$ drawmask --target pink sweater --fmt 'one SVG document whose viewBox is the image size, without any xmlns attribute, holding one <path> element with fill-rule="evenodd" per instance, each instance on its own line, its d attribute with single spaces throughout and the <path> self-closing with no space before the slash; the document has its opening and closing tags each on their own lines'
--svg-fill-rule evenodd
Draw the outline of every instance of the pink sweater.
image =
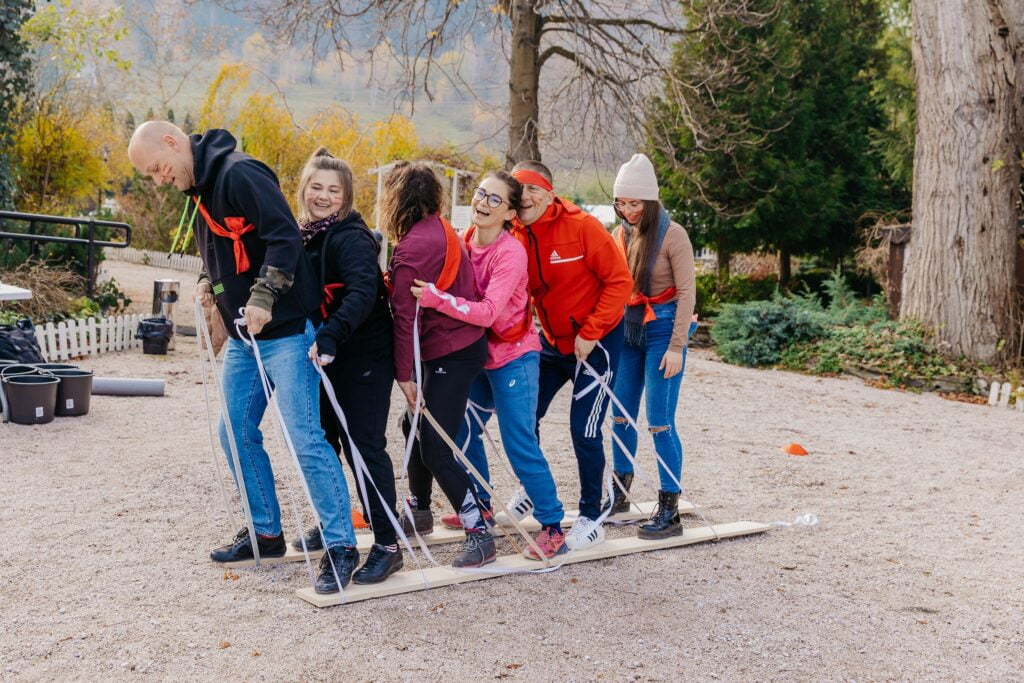
<svg viewBox="0 0 1024 683">
<path fill-rule="evenodd" d="M 424 289 L 421 306 L 432 309 L 458 320 L 482 327 L 492 327 L 500 332 L 506 332 L 520 324 L 526 311 L 529 298 L 526 250 L 507 230 L 493 243 L 485 247 L 472 246 L 470 253 L 473 268 L 482 298 L 479 302 L 470 300 L 437 290 L 432 284 Z M 540 351 L 541 347 L 536 328 L 530 324 L 527 334 L 517 342 L 503 342 L 489 339 L 489 353 L 485 369 L 496 369 L 531 351 Z"/>
</svg>

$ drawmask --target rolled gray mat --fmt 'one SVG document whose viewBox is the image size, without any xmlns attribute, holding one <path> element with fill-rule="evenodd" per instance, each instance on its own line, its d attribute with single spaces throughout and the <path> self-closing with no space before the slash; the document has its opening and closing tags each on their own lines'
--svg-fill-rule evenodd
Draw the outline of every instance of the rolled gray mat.
<svg viewBox="0 0 1024 683">
<path fill-rule="evenodd" d="M 160 379 L 116 378 L 94 377 L 92 385 L 91 395 L 136 396 L 163 396 L 165 383 Z"/>
</svg>

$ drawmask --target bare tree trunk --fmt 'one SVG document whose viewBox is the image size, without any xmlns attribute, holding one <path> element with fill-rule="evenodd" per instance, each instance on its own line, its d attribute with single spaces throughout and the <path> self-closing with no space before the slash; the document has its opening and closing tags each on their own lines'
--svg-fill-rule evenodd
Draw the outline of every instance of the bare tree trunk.
<svg viewBox="0 0 1024 683">
<path fill-rule="evenodd" d="M 787 288 L 792 278 L 791 255 L 790 249 L 786 246 L 781 246 L 778 253 L 779 263 L 779 272 L 778 279 L 780 289 Z"/>
<path fill-rule="evenodd" d="M 540 66 L 539 57 L 541 18 L 536 11 L 537 0 L 511 0 L 511 38 L 509 96 L 510 101 L 509 124 L 509 140 L 507 162 L 509 168 L 522 160 L 541 160 L 538 135 L 539 105 L 538 99 Z"/>
<path fill-rule="evenodd" d="M 1005 358 L 1014 345 L 1013 300 L 1017 194 L 1020 186 L 1020 130 L 1017 107 L 1019 76 L 1014 59 L 1021 43 L 1022 0 L 913 0 L 914 43 L 913 50 L 917 90 L 917 124 L 913 194 L 913 235 L 906 254 L 901 317 L 917 318 L 932 328 L 952 353 L 987 362 Z"/>
<path fill-rule="evenodd" d="M 724 240 L 718 239 L 716 243 L 717 270 L 716 291 L 720 293 L 724 292 L 729 283 L 730 275 L 730 271 L 731 251 L 725 244 Z"/>
</svg>

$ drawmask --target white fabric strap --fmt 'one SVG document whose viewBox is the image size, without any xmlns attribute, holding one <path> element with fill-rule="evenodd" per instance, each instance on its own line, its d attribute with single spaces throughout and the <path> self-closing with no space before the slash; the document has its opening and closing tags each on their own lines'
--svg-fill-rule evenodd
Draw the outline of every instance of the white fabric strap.
<svg viewBox="0 0 1024 683">
<path fill-rule="evenodd" d="M 346 602 L 345 593 L 327 545 L 318 511 L 316 507 L 304 472 L 299 461 L 284 418 L 276 399 L 276 392 L 272 391 L 271 384 L 263 363 L 258 343 L 254 336 L 247 328 L 243 331 L 245 325 L 244 308 L 239 308 L 240 317 L 234 321 L 235 326 L 241 340 L 252 348 L 257 365 L 259 375 L 268 404 L 272 406 L 282 435 L 297 471 L 308 503 L 314 514 L 325 552 L 332 569 L 339 591 L 342 603 Z M 305 560 L 311 576 L 313 572 L 308 552 L 303 536 L 302 546 Z M 347 508 L 344 513 L 349 513 Z"/>
<path fill-rule="evenodd" d="M 203 333 L 215 383 L 218 388 L 222 418 L 228 435 L 229 451 L 234 466 L 235 480 L 239 490 L 242 507 L 252 547 L 255 566 L 259 566 L 260 562 L 258 539 L 255 529 L 250 507 L 244 478 L 229 412 L 227 408 L 224 387 L 217 369 L 216 359 L 213 353 L 213 346 L 211 337 L 203 315 L 200 302 L 196 301 L 197 325 Z"/>
<path fill-rule="evenodd" d="M 626 419 L 629 425 L 637 431 L 638 437 L 644 435 L 644 443 L 651 451 L 660 465 L 668 474 L 670 478 L 680 489 L 682 497 L 693 506 L 695 510 L 714 535 L 716 540 L 721 540 L 718 532 L 705 516 L 701 508 L 689 497 L 688 493 L 683 485 L 657 452 L 652 436 L 646 432 L 641 432 L 635 418 L 629 414 L 625 407 L 614 393 L 603 375 L 598 374 L 585 359 L 578 362 L 591 373 Z M 612 436 L 643 481 L 649 485 L 653 485 L 637 462 L 634 457 L 612 430 Z M 607 351 L 598 341 L 598 346 L 608 355 Z M 601 517 L 604 518 L 610 510 L 611 505 Z"/>
</svg>

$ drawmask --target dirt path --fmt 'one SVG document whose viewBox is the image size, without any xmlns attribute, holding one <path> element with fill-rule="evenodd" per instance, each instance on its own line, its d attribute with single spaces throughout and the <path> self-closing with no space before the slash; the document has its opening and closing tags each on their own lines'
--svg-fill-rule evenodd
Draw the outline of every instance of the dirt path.
<svg viewBox="0 0 1024 683">
<path fill-rule="evenodd" d="M 90 415 L 35 427 L 0 425 L 0 518 L 5 542 L 0 553 L 0 675 L 4 680 L 157 678 L 407 680 L 650 680 L 1021 680 L 1024 669 L 1024 550 L 1018 532 L 1024 525 L 1024 419 L 1019 413 L 864 386 L 860 382 L 732 367 L 699 352 L 691 355 L 677 420 L 687 449 L 684 481 L 714 521 L 787 520 L 811 511 L 821 523 L 811 530 L 780 529 L 762 536 L 575 565 L 548 575 L 513 576 L 323 610 L 312 608 L 292 594 L 309 580 L 301 564 L 238 572 L 237 580 L 206 561 L 207 550 L 231 537 L 216 491 L 194 341 L 180 338 L 177 350 L 164 358 L 124 352 L 81 362 L 104 376 L 165 378 L 167 396 L 147 399 L 95 397 Z M 566 427 L 568 396 L 562 393 L 541 433 L 567 507 L 575 507 L 577 480 Z M 153 278 L 168 274 L 147 267 L 108 263 L 107 268 L 147 306 Z M 295 534 L 284 486 L 294 480 L 273 428 L 267 423 L 269 449 L 278 465 L 287 534 Z M 190 324 L 189 299 L 193 275 L 179 274 L 184 291 L 179 323 Z M 778 448 L 793 440 L 810 450 L 808 457 L 784 456 Z M 512 494 L 503 466 L 494 466 L 498 491 Z M 401 443 L 393 426 L 390 451 L 397 459 Z"/>
</svg>

